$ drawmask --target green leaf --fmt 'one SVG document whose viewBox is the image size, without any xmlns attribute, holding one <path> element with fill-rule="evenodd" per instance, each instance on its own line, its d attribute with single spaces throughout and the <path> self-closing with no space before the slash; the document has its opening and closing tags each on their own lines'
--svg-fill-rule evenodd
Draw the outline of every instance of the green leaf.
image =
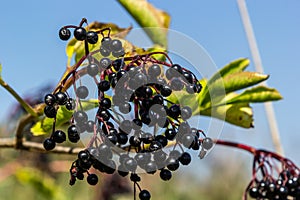
<svg viewBox="0 0 300 200">
<path fill-rule="evenodd" d="M 34 136 L 37 136 L 51 133 L 54 119 L 45 117 L 46 118 L 43 118 L 39 121 L 34 124 L 30 130 Z M 65 108 L 65 106 L 60 106 L 57 112 L 56 121 L 56 127 L 60 127 L 69 121 L 73 114 L 73 111 L 70 111 Z M 82 101 L 82 106 L 85 111 L 92 109 L 98 106 L 98 100 L 92 99 L 93 100 L 86 101 Z"/>
<path fill-rule="evenodd" d="M 118 1 L 128 12 L 137 22 L 141 27 L 146 28 L 145 31 L 154 44 L 158 44 L 164 47 L 168 46 L 167 45 L 167 31 L 169 27 L 170 21 L 170 16 L 165 12 L 156 8 L 147 1 L 145 0 L 120 0 Z"/>
<path fill-rule="evenodd" d="M 225 93 L 224 89 L 225 87 L 224 83 L 225 84 L 223 79 L 230 75 L 243 72 L 249 64 L 250 63 L 249 59 L 245 58 L 242 58 L 235 60 L 226 65 L 217 72 L 208 80 L 207 85 L 206 87 L 203 87 L 203 91 L 201 96 L 200 98 L 201 104 L 203 107 L 207 106 L 211 103 L 210 101 L 212 97 L 210 95 L 214 93 L 216 95 L 218 92 L 221 97 L 218 98 L 222 99 L 224 97 Z M 212 92 L 212 88 L 215 83 L 216 81 L 218 84 L 219 90 Z M 227 78 L 227 80 L 229 79 L 231 78 Z M 231 84 L 227 84 L 225 85 L 229 85 Z M 215 101 L 218 99 L 214 99 Z"/>
<path fill-rule="evenodd" d="M 241 58 L 233 61 L 226 65 L 215 74 L 209 79 L 208 84 L 210 84 L 220 78 L 223 77 L 223 78 L 230 74 L 238 72 L 240 72 L 244 71 L 249 64 L 250 64 L 250 60 L 246 58 Z"/>
<path fill-rule="evenodd" d="M 43 197 L 43 199 L 51 199 L 62 200 L 67 198 L 67 197 L 64 191 L 61 187 L 58 186 L 54 178 L 48 175 L 46 174 L 48 173 L 43 173 L 36 168 L 23 167 L 18 169 L 17 168 L 15 175 L 16 179 L 22 184 L 27 187 L 29 186 L 33 187 L 36 192 L 36 197 Z"/>
<path fill-rule="evenodd" d="M 213 99 L 210 101 L 214 101 L 215 104 L 225 97 L 223 96 L 227 94 L 229 94 L 228 93 L 249 87 L 257 84 L 268 79 L 269 77 L 268 75 L 264 75 L 256 72 L 247 72 L 241 71 L 243 72 L 238 72 L 231 74 L 229 74 L 223 78 L 217 80 L 210 85 L 208 87 L 209 93 L 210 94 L 205 97 L 207 98 L 202 100 L 202 106 L 206 107 L 210 105 L 209 99 Z"/>
<path fill-rule="evenodd" d="M 252 128 L 253 126 L 253 113 L 251 108 L 248 103 L 238 103 L 236 104 L 226 105 L 213 107 L 205 110 L 201 111 L 201 115 L 209 116 L 217 118 L 221 120 L 224 120 L 229 123 L 245 128 Z"/>
<path fill-rule="evenodd" d="M 266 87 L 267 86 L 259 86 L 252 88 L 244 91 L 244 92 L 233 98 L 227 101 L 226 104 L 232 104 L 244 102 L 258 103 L 262 102 L 273 101 L 281 100 L 282 98 L 282 97 L 279 92 L 275 89 Z"/>
</svg>

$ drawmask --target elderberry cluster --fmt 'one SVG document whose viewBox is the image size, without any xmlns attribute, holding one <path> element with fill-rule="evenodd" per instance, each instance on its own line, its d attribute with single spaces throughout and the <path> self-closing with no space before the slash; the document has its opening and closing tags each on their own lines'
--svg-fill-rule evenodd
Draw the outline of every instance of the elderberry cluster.
<svg viewBox="0 0 300 200">
<path fill-rule="evenodd" d="M 98 181 L 98 175 L 89 172 L 92 167 L 102 173 L 112 174 L 116 172 L 124 177 L 130 174 L 130 179 L 134 184 L 134 192 L 138 186 L 140 200 L 146 200 L 152 198 L 148 190 L 142 190 L 138 183 L 142 180 L 137 174 L 141 172 L 152 174 L 159 172 L 160 178 L 165 181 L 170 180 L 173 172 L 177 170 L 181 165 L 188 165 L 191 161 L 191 156 L 186 149 L 200 151 L 200 158 L 204 157 L 205 153 L 213 147 L 213 141 L 200 130 L 191 126 L 188 120 L 192 117 L 193 111 L 189 105 L 184 105 L 176 99 L 176 95 L 171 94 L 181 91 L 183 95 L 191 95 L 200 93 L 202 87 L 195 75 L 190 71 L 178 64 L 173 64 L 168 55 L 162 52 L 151 53 L 144 55 L 136 55 L 132 57 L 124 57 L 125 53 L 122 42 L 117 38 L 112 38 L 109 33 L 106 37 L 102 32 L 109 30 L 87 31 L 80 23 L 80 27 L 74 26 L 66 26 L 59 30 L 59 37 L 63 40 L 68 40 L 71 35 L 69 28 L 75 28 L 74 35 L 76 40 L 85 41 L 86 57 L 74 65 L 73 69 L 65 78 L 54 92 L 45 96 L 45 107 L 44 112 L 47 117 L 56 119 L 57 110 L 63 105 L 69 110 L 74 110 L 67 132 L 69 142 L 77 143 L 83 134 L 90 133 L 92 136 L 86 148 L 78 153 L 78 157 L 72 164 L 70 170 L 70 185 L 75 184 L 76 180 L 84 180 L 84 174 L 87 174 L 87 182 L 91 185 L 96 185 Z M 87 100 L 92 89 L 78 81 L 85 74 L 89 75 L 95 83 L 97 94 L 97 106 L 95 106 L 95 115 L 91 118 L 87 111 L 83 109 L 82 102 Z M 43 142 L 46 150 L 54 149 L 56 143 L 63 143 L 66 139 L 66 134 L 61 130 L 56 130 L 54 119 L 52 135 Z M 98 42 L 99 33 L 103 36 L 98 50 L 89 53 L 87 43 L 94 44 Z M 70 98 L 67 89 L 67 81 L 72 82 L 76 98 Z M 163 54 L 170 62 L 160 61 L 153 58 L 153 54 Z M 83 65 L 83 60 L 87 60 L 87 64 Z M 79 70 L 79 66 L 85 68 Z"/>
<path fill-rule="evenodd" d="M 248 187 L 247 192 L 251 198 L 257 199 L 259 200 L 263 199 L 282 200 L 289 200 L 287 199 L 300 200 L 300 172 L 297 166 L 289 160 L 281 157 L 275 156 L 271 154 L 265 154 L 265 152 L 258 151 L 257 155 L 254 160 L 253 178 Z M 279 166 L 274 165 L 278 162 L 279 160 Z"/>
</svg>

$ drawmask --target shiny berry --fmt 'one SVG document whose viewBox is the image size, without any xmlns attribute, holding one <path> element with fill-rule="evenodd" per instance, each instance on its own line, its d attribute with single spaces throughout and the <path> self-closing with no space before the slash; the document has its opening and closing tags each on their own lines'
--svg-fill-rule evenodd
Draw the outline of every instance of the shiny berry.
<svg viewBox="0 0 300 200">
<path fill-rule="evenodd" d="M 60 39 L 65 41 L 69 39 L 71 35 L 71 33 L 69 29 L 64 27 L 60 29 L 59 32 L 59 37 Z"/>
<path fill-rule="evenodd" d="M 203 139 L 202 143 L 202 147 L 207 150 L 211 149 L 213 145 L 213 140 L 211 138 L 207 137 Z"/>
<path fill-rule="evenodd" d="M 55 108 L 52 106 L 47 106 L 49 105 L 45 106 L 44 110 L 44 114 L 47 116 L 45 117 L 52 118 L 56 117 L 56 113 L 57 113 Z"/>
<path fill-rule="evenodd" d="M 56 130 L 52 135 L 52 139 L 57 143 L 61 143 L 65 141 L 66 141 L 66 136 L 65 132 L 64 132 L 61 130 Z"/>
<path fill-rule="evenodd" d="M 110 85 L 109 81 L 105 80 L 101 81 L 98 85 L 98 89 L 103 92 L 107 91 L 108 89 L 109 91 Z"/>
<path fill-rule="evenodd" d="M 43 143 L 43 148 L 44 146 L 45 150 L 49 151 L 55 148 L 56 144 L 54 140 L 50 138 L 46 138 L 48 139 L 45 139 Z"/>
<path fill-rule="evenodd" d="M 191 155 L 189 153 L 185 152 L 183 153 L 182 154 L 179 158 L 179 162 L 183 165 L 188 165 L 191 161 Z"/>
<path fill-rule="evenodd" d="M 80 99 L 84 99 L 88 96 L 89 92 L 87 87 L 85 86 L 79 86 L 76 90 L 76 94 Z"/>
<path fill-rule="evenodd" d="M 151 199 L 151 195 L 149 191 L 145 190 L 141 190 L 143 191 L 140 191 L 139 196 L 140 200 L 150 200 Z"/>
<path fill-rule="evenodd" d="M 150 66 L 148 70 L 148 72 L 149 76 L 154 77 L 156 77 L 160 75 L 161 73 L 161 69 L 159 65 L 155 64 L 151 66 Z"/>
<path fill-rule="evenodd" d="M 67 101 L 67 95 L 63 92 L 57 92 L 55 95 L 57 102 L 59 105 L 65 105 Z"/>
<path fill-rule="evenodd" d="M 102 99 L 101 99 L 100 103 L 100 107 L 105 109 L 109 109 L 111 106 L 111 100 L 108 98 L 104 98 Z"/>
<path fill-rule="evenodd" d="M 92 63 L 88 65 L 87 68 L 87 72 L 90 76 L 94 77 L 95 76 L 99 73 L 99 68 L 97 64 L 93 63 Z"/>
<path fill-rule="evenodd" d="M 160 172 L 160 178 L 165 181 L 166 181 L 170 180 L 172 176 L 172 172 L 170 170 L 166 169 L 162 169 Z"/>
<path fill-rule="evenodd" d="M 98 182 L 98 176 L 95 174 L 89 174 L 87 177 L 87 182 L 91 185 L 96 185 Z"/>
<path fill-rule="evenodd" d="M 50 106 L 54 105 L 56 101 L 56 97 L 52 94 L 47 94 L 44 99 L 45 104 Z"/>
<path fill-rule="evenodd" d="M 98 41 L 98 34 L 96 32 L 92 31 L 88 31 L 86 35 L 86 36 L 88 43 L 92 44 L 96 44 Z"/>
<path fill-rule="evenodd" d="M 181 117 L 184 121 L 185 120 L 189 119 L 192 115 L 192 109 L 190 107 L 186 106 L 185 106 L 181 108 Z"/>
<path fill-rule="evenodd" d="M 117 39 L 113 39 L 110 43 L 110 49 L 113 51 L 118 51 L 122 50 L 122 42 L 121 41 Z"/>
<path fill-rule="evenodd" d="M 110 50 L 111 38 L 109 37 L 103 37 L 101 41 L 101 47 L 106 48 L 104 49 Z"/>
<path fill-rule="evenodd" d="M 86 30 L 82 27 L 78 27 L 76 28 L 75 28 L 74 32 L 74 36 L 77 40 L 82 41 L 86 39 L 86 34 L 87 36 Z"/>
</svg>

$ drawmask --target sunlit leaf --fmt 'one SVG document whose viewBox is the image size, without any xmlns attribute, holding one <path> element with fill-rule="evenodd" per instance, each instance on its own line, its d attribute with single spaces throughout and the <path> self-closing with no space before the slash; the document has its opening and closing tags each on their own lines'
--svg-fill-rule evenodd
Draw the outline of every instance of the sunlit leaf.
<svg viewBox="0 0 300 200">
<path fill-rule="evenodd" d="M 247 90 L 246 90 L 237 96 L 231 99 L 226 102 L 228 104 L 232 104 L 244 102 L 255 103 L 271 101 L 275 101 L 283 99 L 279 92 L 275 89 L 266 87 L 267 86 L 256 86 L 258 87 L 251 88 Z"/>
<path fill-rule="evenodd" d="M 137 22 L 141 27 L 146 28 L 145 31 L 154 44 L 158 44 L 164 47 L 168 46 L 167 45 L 167 30 L 169 26 L 170 22 L 170 16 L 165 12 L 156 8 L 146 0 L 120 0 L 118 1 L 128 12 Z M 151 28 L 147 29 L 147 27 L 157 27 L 155 28 Z"/>
<path fill-rule="evenodd" d="M 241 72 L 245 70 L 250 63 L 250 60 L 246 58 L 241 58 L 233 61 L 226 65 L 222 68 L 215 74 L 209 79 L 208 84 L 209 84 L 215 81 L 221 77 L 223 77 L 223 78 L 230 74 L 236 73 L 237 72 Z"/>
<path fill-rule="evenodd" d="M 252 108 L 250 107 L 248 103 L 237 103 L 235 104 L 227 105 L 212 107 L 212 108 L 201 111 L 200 115 L 203 115 L 212 117 L 217 118 L 221 120 L 224 120 L 229 123 L 240 127 L 247 128 L 252 128 L 253 126 L 253 115 Z"/>
</svg>

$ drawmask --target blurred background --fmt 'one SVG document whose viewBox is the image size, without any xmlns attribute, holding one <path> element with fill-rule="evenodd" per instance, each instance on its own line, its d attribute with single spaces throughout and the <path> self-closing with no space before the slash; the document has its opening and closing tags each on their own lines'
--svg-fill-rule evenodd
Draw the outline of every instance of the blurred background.
<svg viewBox="0 0 300 200">
<path fill-rule="evenodd" d="M 0 61 L 3 66 L 2 76 L 5 81 L 24 97 L 39 96 L 39 91 L 46 92 L 47 86 L 55 85 L 61 76 L 66 66 L 67 58 L 65 51 L 66 43 L 59 40 L 58 31 L 61 26 L 68 24 L 78 24 L 82 17 L 88 18 L 89 22 L 95 21 L 115 23 L 121 27 L 139 27 L 131 16 L 115 1 L 101 1 L 91 0 L 87 2 L 72 1 L 68 0 L 62 1 L 55 0 L 43 2 L 30 1 L 6 1 L 1 3 L 0 22 L 1 31 L 0 44 Z M 300 2 L 296 0 L 282 1 L 273 1 L 269 0 L 261 1 L 247 1 L 248 9 L 258 44 L 265 73 L 270 75 L 268 85 L 279 90 L 284 99 L 274 104 L 277 121 L 285 154 L 298 165 L 300 164 L 300 154 L 299 115 L 300 111 L 299 102 L 300 97 L 297 77 L 300 73 L 300 68 L 298 60 L 300 53 Z M 182 167 L 168 183 L 163 182 L 156 176 L 144 176 L 142 186 L 152 191 L 153 199 L 241 199 L 242 194 L 250 179 L 252 156 L 244 152 L 224 147 L 217 147 L 203 160 L 199 160 L 195 154 L 191 165 L 187 167 Z M 170 28 L 188 35 L 205 48 L 218 68 L 237 58 L 246 57 L 252 60 L 236 0 L 218 1 L 183 1 L 175 2 L 150 0 L 156 7 L 166 11 L 171 15 L 171 23 Z M 73 188 L 68 185 L 68 169 L 74 157 L 70 156 L 53 155 L 49 156 L 6 149 L 0 149 L 0 199 L 23 199 L 24 197 L 34 199 L 101 199 L 103 194 L 95 187 L 91 187 L 85 182 L 78 182 Z M 230 140 L 274 151 L 263 104 L 252 104 L 254 112 L 254 129 L 242 129 L 229 124 L 225 125 L 221 135 L 222 139 Z M 17 103 L 5 90 L 0 88 L 0 137 L 14 136 L 10 132 L 6 132 L 8 126 L 12 129 L 16 122 L 8 117 L 14 114 Z M 114 194 L 128 192 L 133 188 L 126 184 L 118 186 Z M 117 177 L 104 177 L 100 185 L 109 187 Z M 131 193 L 113 198 L 117 199 L 132 199 Z M 255 71 L 252 63 L 248 71 Z"/>
</svg>

